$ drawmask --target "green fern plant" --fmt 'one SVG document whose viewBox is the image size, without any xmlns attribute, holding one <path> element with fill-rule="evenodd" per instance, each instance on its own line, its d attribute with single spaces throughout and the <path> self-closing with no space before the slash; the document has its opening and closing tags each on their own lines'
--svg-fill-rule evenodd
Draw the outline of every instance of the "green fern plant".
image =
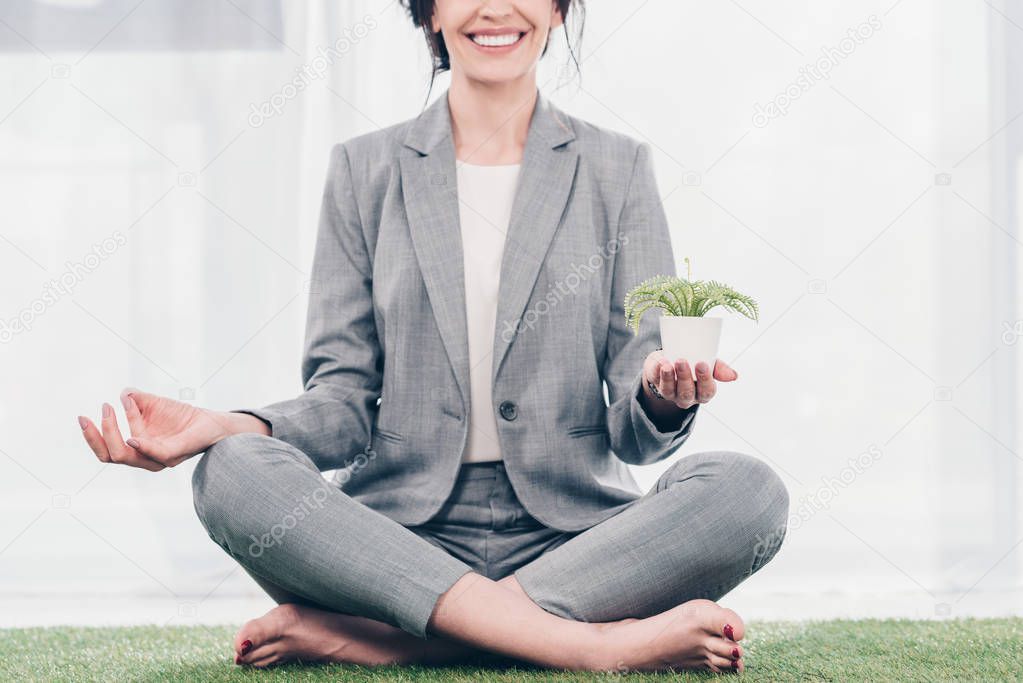
<svg viewBox="0 0 1023 683">
<path fill-rule="evenodd" d="M 727 285 L 716 281 L 692 281 L 690 259 L 685 257 L 687 277 L 657 275 L 642 282 L 627 293 L 624 304 L 627 325 L 638 335 L 641 316 L 648 310 L 661 307 L 664 315 L 701 317 L 719 306 L 740 314 L 756 322 L 759 318 L 758 305 L 754 299 L 738 292 Z"/>
</svg>

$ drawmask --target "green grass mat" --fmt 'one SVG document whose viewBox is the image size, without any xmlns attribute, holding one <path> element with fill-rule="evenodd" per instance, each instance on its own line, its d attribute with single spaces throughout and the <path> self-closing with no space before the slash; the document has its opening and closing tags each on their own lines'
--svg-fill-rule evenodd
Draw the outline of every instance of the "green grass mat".
<svg viewBox="0 0 1023 683">
<path fill-rule="evenodd" d="M 724 678 L 713 674 L 577 674 L 515 668 L 495 669 L 394 667 L 370 669 L 345 666 L 286 666 L 266 671 L 246 670 L 232 664 L 230 648 L 234 627 L 61 628 L 0 630 L 0 681 L 313 681 L 400 682 L 437 681 L 467 682 L 620 680 L 625 681 L 703 680 Z M 750 681 L 882 681 L 1019 680 L 1023 667 L 1023 618 L 932 621 L 882 620 L 787 623 L 749 623 L 745 645 L 747 669 L 739 678 Z"/>
</svg>

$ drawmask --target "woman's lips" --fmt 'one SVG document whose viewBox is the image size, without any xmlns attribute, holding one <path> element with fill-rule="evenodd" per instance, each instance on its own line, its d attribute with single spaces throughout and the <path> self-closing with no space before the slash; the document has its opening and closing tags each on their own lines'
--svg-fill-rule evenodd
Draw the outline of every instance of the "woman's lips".
<svg viewBox="0 0 1023 683">
<path fill-rule="evenodd" d="M 487 34 L 465 34 L 470 43 L 476 48 L 482 52 L 488 54 L 500 54 L 510 52 L 516 49 L 519 45 L 523 43 L 526 32 L 519 32 L 516 34 L 505 33 L 500 35 L 504 36 L 509 35 L 517 35 L 518 37 L 514 42 L 504 45 L 482 45 L 473 40 L 473 35 L 489 35 Z"/>
</svg>

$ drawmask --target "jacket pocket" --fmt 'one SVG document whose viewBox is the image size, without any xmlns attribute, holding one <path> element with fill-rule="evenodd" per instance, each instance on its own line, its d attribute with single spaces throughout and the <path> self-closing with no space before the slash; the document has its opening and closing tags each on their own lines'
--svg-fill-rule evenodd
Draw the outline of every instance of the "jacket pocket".
<svg viewBox="0 0 1023 683">
<path fill-rule="evenodd" d="M 373 427 L 373 438 L 379 438 L 383 440 L 391 441 L 397 443 L 402 442 L 405 438 L 400 434 L 387 430 L 382 429 L 378 427 Z"/>
<path fill-rule="evenodd" d="M 567 433 L 569 437 L 576 438 L 593 435 L 603 435 L 607 433 L 607 428 L 603 425 L 593 425 L 591 426 L 582 426 L 570 428 Z"/>
</svg>

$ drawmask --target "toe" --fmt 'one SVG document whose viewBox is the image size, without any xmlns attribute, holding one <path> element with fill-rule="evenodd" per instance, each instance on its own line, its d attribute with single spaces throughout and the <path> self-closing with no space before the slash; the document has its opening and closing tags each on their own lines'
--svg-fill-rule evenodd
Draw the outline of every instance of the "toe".
<svg viewBox="0 0 1023 683">
<path fill-rule="evenodd" d="M 745 627 L 742 618 L 733 610 L 724 608 L 709 600 L 701 599 L 695 599 L 679 605 L 680 614 L 692 620 L 698 627 L 703 629 L 707 634 L 727 639 L 736 642 L 742 639 L 745 634 Z"/>
<path fill-rule="evenodd" d="M 249 632 L 251 639 L 256 646 L 262 641 L 267 642 L 280 639 L 286 633 L 296 626 L 301 616 L 300 608 L 293 604 L 285 603 L 275 607 L 261 617 L 248 622 L 241 632 Z"/>
<path fill-rule="evenodd" d="M 722 608 L 721 612 L 718 616 L 720 626 L 713 631 L 716 635 L 722 635 L 727 639 L 737 642 L 741 640 L 745 634 L 745 630 L 744 623 L 737 613 L 730 609 Z"/>
<path fill-rule="evenodd" d="M 260 652 L 256 653 L 250 665 L 255 668 L 267 668 L 281 663 L 281 657 L 279 653 L 270 648 L 263 648 Z"/>
<path fill-rule="evenodd" d="M 246 655 L 242 656 L 236 655 L 236 663 L 246 666 L 259 667 L 266 666 L 269 660 L 275 660 L 280 659 L 279 649 L 276 642 L 273 642 L 252 648 Z"/>
<path fill-rule="evenodd" d="M 260 618 L 250 620 L 238 631 L 234 639 L 234 649 L 237 663 L 251 664 L 255 659 L 258 650 L 279 640 L 294 618 L 292 605 L 279 605 Z"/>
<path fill-rule="evenodd" d="M 726 672 L 735 671 L 736 662 L 728 658 L 721 657 L 714 654 L 709 654 L 707 660 L 709 668 L 717 672 Z"/>
<path fill-rule="evenodd" d="M 708 651 L 720 657 L 731 659 L 739 659 L 744 655 L 744 651 L 742 647 L 734 641 L 726 639 L 722 636 L 709 637 L 705 645 Z"/>
<path fill-rule="evenodd" d="M 234 637 L 233 648 L 236 655 L 243 658 L 251 652 L 253 648 L 267 640 L 265 630 L 261 619 L 254 619 L 244 624 Z"/>
</svg>

